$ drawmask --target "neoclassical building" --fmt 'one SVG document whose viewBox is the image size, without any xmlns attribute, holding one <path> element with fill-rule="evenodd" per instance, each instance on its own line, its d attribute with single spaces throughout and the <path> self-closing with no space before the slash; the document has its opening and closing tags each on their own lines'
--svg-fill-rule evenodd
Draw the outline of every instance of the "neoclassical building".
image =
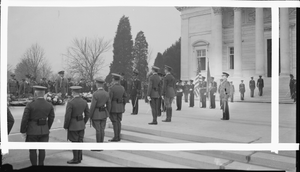
<svg viewBox="0 0 300 172">
<path fill-rule="evenodd" d="M 181 13 L 181 80 L 187 80 L 195 77 L 199 66 L 202 74 L 206 75 L 208 60 L 211 75 L 220 78 L 222 71 L 228 72 L 232 78 L 237 78 L 262 75 L 264 77 L 271 77 L 272 61 L 272 48 L 271 44 L 272 40 L 271 13 L 271 8 L 227 8 L 215 7 L 211 8 L 207 7 L 176 7 Z M 296 10 L 293 8 L 281 8 L 280 11 L 280 57 L 279 55 L 280 63 L 279 68 L 280 72 L 280 76 L 287 76 L 291 73 L 296 75 Z"/>
</svg>

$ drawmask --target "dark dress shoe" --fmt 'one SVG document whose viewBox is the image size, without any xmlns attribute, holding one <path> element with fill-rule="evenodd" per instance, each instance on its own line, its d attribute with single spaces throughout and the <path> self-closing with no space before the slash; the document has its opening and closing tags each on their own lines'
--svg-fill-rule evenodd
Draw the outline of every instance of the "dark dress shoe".
<svg viewBox="0 0 300 172">
<path fill-rule="evenodd" d="M 73 160 L 67 161 L 68 164 L 79 164 L 81 162 L 71 159 Z"/>
<path fill-rule="evenodd" d="M 132 115 L 136 115 L 138 114 L 132 113 L 130 114 Z"/>
<path fill-rule="evenodd" d="M 152 122 L 147 124 L 151 125 L 157 125 L 159 123 L 155 122 Z"/>
<path fill-rule="evenodd" d="M 100 152 L 104 150 L 102 150 L 92 150 L 90 151 Z"/>
<path fill-rule="evenodd" d="M 112 139 L 107 141 L 111 142 L 119 142 L 121 140 L 119 139 Z"/>
<path fill-rule="evenodd" d="M 172 122 L 169 120 L 164 120 L 161 122 Z"/>
</svg>

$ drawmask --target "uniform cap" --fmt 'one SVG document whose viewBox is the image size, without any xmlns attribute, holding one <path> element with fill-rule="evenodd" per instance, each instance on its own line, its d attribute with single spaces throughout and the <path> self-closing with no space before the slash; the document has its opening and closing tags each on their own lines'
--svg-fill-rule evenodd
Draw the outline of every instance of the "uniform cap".
<svg viewBox="0 0 300 172">
<path fill-rule="evenodd" d="M 252 77 L 251 77 L 252 79 L 254 78 Z"/>
<path fill-rule="evenodd" d="M 206 77 L 202 76 L 202 79 L 206 79 Z"/>
<path fill-rule="evenodd" d="M 47 89 L 47 88 L 42 86 L 36 85 L 32 87 L 36 90 L 41 90 L 42 91 Z"/>
<path fill-rule="evenodd" d="M 245 80 L 240 80 L 243 81 Z"/>
<path fill-rule="evenodd" d="M 116 79 L 120 79 L 121 77 L 122 76 L 116 73 L 111 73 L 112 76 Z"/>
<path fill-rule="evenodd" d="M 260 74 L 259 77 L 262 77 Z"/>
<path fill-rule="evenodd" d="M 193 80 L 190 80 L 190 82 L 193 82 Z"/>
<path fill-rule="evenodd" d="M 290 77 L 294 77 L 293 74 L 290 74 Z"/>
<path fill-rule="evenodd" d="M 152 69 L 160 70 L 160 68 L 156 66 L 152 66 Z"/>
<path fill-rule="evenodd" d="M 106 82 L 104 80 L 100 78 L 96 78 L 95 80 L 96 82 L 101 84 Z"/>
<path fill-rule="evenodd" d="M 15 74 L 11 74 L 10 76 L 15 76 Z"/>
<path fill-rule="evenodd" d="M 165 69 L 172 70 L 172 68 L 170 66 L 166 65 L 165 64 Z"/>
<path fill-rule="evenodd" d="M 71 86 L 70 89 L 75 91 L 78 90 L 82 89 L 82 87 L 80 86 Z"/>
<path fill-rule="evenodd" d="M 215 77 L 211 77 L 212 81 L 214 78 Z"/>
<path fill-rule="evenodd" d="M 228 77 L 230 75 L 228 73 L 224 72 L 223 71 L 222 76 L 224 75 Z"/>
<path fill-rule="evenodd" d="M 64 74 L 64 71 L 59 71 L 58 74 Z"/>
</svg>

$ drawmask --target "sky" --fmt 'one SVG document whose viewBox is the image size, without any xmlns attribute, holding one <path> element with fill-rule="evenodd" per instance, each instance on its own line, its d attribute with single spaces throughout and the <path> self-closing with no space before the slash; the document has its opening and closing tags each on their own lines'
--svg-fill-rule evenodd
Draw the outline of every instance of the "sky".
<svg viewBox="0 0 300 172">
<path fill-rule="evenodd" d="M 72 40 L 76 38 L 80 39 L 85 37 L 89 38 L 102 37 L 113 44 L 114 39 L 120 18 L 124 15 L 129 18 L 133 42 L 139 31 L 143 31 L 152 53 L 152 58 L 149 65 L 152 65 L 158 52 L 162 53 L 169 47 L 179 39 L 181 31 L 181 21 L 180 12 L 174 7 L 9 7 L 8 16 L 8 64 L 12 65 L 13 70 L 22 57 L 22 56 L 31 45 L 37 43 L 44 49 L 46 57 L 54 73 L 63 70 L 66 65 L 63 59 L 63 54 L 67 53 L 67 48 L 72 45 Z M 105 62 L 106 67 L 101 71 L 100 76 L 105 77 L 109 72 L 109 66 L 113 59 L 113 46 L 109 51 L 104 54 Z"/>
</svg>

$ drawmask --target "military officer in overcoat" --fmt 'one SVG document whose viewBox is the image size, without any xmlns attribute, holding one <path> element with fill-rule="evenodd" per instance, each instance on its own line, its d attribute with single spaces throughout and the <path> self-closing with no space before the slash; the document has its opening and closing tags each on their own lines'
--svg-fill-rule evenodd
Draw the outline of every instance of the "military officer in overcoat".
<svg viewBox="0 0 300 172">
<path fill-rule="evenodd" d="M 223 118 L 222 116 L 221 120 L 229 120 L 229 114 L 228 99 L 230 96 L 230 84 L 227 80 L 227 79 L 229 75 L 228 73 L 224 72 L 223 71 L 222 79 L 223 77 L 223 81 L 220 86 L 220 97 L 222 100 L 222 106 L 221 106 L 223 113 Z"/>
<path fill-rule="evenodd" d="M 189 87 L 190 87 L 187 82 L 189 81 L 184 81 L 183 89 L 184 97 L 185 102 L 188 103 Z"/>
<path fill-rule="evenodd" d="M 131 94 L 130 94 L 132 106 L 133 107 L 132 110 L 133 108 L 131 115 L 136 115 L 138 114 L 139 102 L 139 98 L 141 95 L 141 81 L 137 78 L 138 74 L 139 74 L 137 70 L 134 70 L 133 73 L 133 78 L 131 86 Z"/>
<path fill-rule="evenodd" d="M 113 142 L 119 142 L 121 139 L 120 135 L 121 131 L 121 127 L 122 115 L 125 111 L 126 97 L 126 93 L 124 88 L 121 84 L 120 86 L 120 80 L 121 76 L 119 74 L 113 73 L 112 74 L 113 78 L 112 79 L 113 84 L 112 85 L 109 89 L 109 94 L 111 103 L 110 116 L 111 117 L 109 117 L 112 123 L 114 132 L 114 137 L 110 140 L 108 141 Z"/>
<path fill-rule="evenodd" d="M 202 105 L 201 108 L 206 108 L 206 98 L 207 94 L 206 96 L 207 92 L 207 81 L 206 83 L 205 78 L 203 75 L 202 80 L 202 82 L 200 86 L 201 101 Z"/>
<path fill-rule="evenodd" d="M 165 122 L 171 122 L 172 114 L 172 103 L 176 93 L 175 92 L 175 79 L 173 75 L 171 74 L 172 68 L 169 66 L 165 65 L 165 72 L 166 76 L 164 77 L 162 93 L 163 98 L 165 103 L 166 109 L 166 119 L 162 121 Z"/>
<path fill-rule="evenodd" d="M 86 101 L 80 97 L 80 90 L 83 88 L 79 86 L 73 86 L 69 88 L 72 90 L 72 94 L 73 98 L 72 99 L 68 101 L 66 108 L 64 123 L 64 129 L 68 130 L 67 131 L 67 139 L 71 141 L 72 142 L 83 142 L 84 134 L 85 130 L 85 126 L 90 116 L 89 107 Z M 82 159 L 82 150 L 73 150 L 73 159 L 69 161 L 66 162 L 69 164 L 76 164 L 81 163 Z"/>
<path fill-rule="evenodd" d="M 111 109 L 111 103 L 109 95 L 109 93 L 104 90 L 103 86 L 105 82 L 105 81 L 100 78 L 96 78 L 95 81 L 96 81 L 97 91 L 94 92 L 93 95 L 90 108 L 90 112 L 91 116 L 90 119 L 93 127 L 95 128 L 96 132 L 96 139 L 97 143 L 99 143 L 104 142 L 105 130 L 106 123 L 107 119 L 109 116 L 109 111 L 107 111 Z"/>
<path fill-rule="evenodd" d="M 219 99 L 220 103 L 220 109 L 222 109 L 222 101 L 220 92 L 221 84 L 223 81 L 222 77 L 220 80 L 220 84 L 218 88 L 219 97 L 220 101 Z"/>
<path fill-rule="evenodd" d="M 209 90 L 210 98 L 210 107 L 211 109 L 215 109 L 216 105 L 215 104 L 215 95 L 217 91 L 217 84 L 214 80 L 214 77 L 211 77 L 211 81 Z"/>
<path fill-rule="evenodd" d="M 159 78 L 160 78 L 160 82 L 159 93 L 160 93 L 158 101 L 159 101 L 158 116 L 161 116 L 161 113 L 165 111 L 164 101 L 163 101 L 162 97 L 162 93 L 163 79 L 164 77 L 162 73 L 160 72 L 158 72 Z"/>
<path fill-rule="evenodd" d="M 31 76 L 32 75 L 28 74 L 27 73 L 25 81 L 20 85 L 20 95 L 22 95 L 22 96 L 27 98 L 32 95 L 31 93 L 30 80 Z"/>
<path fill-rule="evenodd" d="M 259 90 L 259 96 L 262 96 L 263 94 L 264 80 L 263 80 L 261 75 L 260 75 L 258 80 L 257 81 L 257 86 Z"/>
<path fill-rule="evenodd" d="M 57 93 L 61 93 L 62 95 L 62 99 L 64 99 L 69 88 L 68 87 L 68 82 L 66 78 L 64 78 L 64 71 L 61 71 L 57 74 L 59 74 L 59 78 L 56 79 L 55 88 L 55 92 Z"/>
<path fill-rule="evenodd" d="M 120 84 L 124 87 L 126 94 L 126 103 L 129 103 L 129 98 L 130 98 L 129 94 L 129 90 L 131 90 L 127 87 L 129 86 L 126 79 L 125 78 L 125 74 L 123 73 L 119 74 L 121 75 Z"/>
<path fill-rule="evenodd" d="M 159 116 L 159 111 L 160 105 L 159 98 L 161 94 L 160 91 L 161 91 L 160 78 L 157 72 L 159 71 L 159 68 L 155 66 L 152 66 L 152 74 L 150 78 L 149 79 L 149 84 L 147 94 L 148 99 L 150 102 L 151 109 L 152 111 L 152 115 L 153 119 L 151 123 L 148 124 L 150 125 L 157 125 L 157 116 Z"/>
<path fill-rule="evenodd" d="M 9 79 L 8 84 L 8 93 L 11 94 L 15 96 L 17 96 L 19 92 L 19 83 L 15 78 L 15 74 L 11 74 L 11 79 Z"/>
<path fill-rule="evenodd" d="M 251 91 L 250 93 L 250 97 L 254 97 L 254 91 L 256 86 L 255 85 L 255 80 L 254 82 L 253 77 L 251 77 L 251 80 L 249 82 L 249 87 Z"/>
<path fill-rule="evenodd" d="M 244 100 L 245 87 L 245 83 L 244 85 L 243 81 L 242 79 L 240 85 L 239 83 L 239 88 L 240 96 L 241 100 Z"/>
<path fill-rule="evenodd" d="M 49 130 L 50 130 L 54 120 L 55 116 L 53 105 L 45 100 L 44 98 L 46 87 L 38 86 L 32 86 L 35 90 L 34 94 L 38 98 L 33 101 L 27 104 L 26 108 L 24 110 L 20 128 L 20 132 L 23 134 L 26 139 L 26 142 L 48 142 L 49 140 Z M 44 164 L 45 154 L 45 150 L 39 150 L 39 154 L 37 157 L 37 151 L 35 150 L 29 150 L 29 155 L 31 163 L 34 166 L 38 165 L 43 166 Z"/>
<path fill-rule="evenodd" d="M 190 101 L 189 107 L 194 107 L 194 87 L 193 80 L 190 80 L 190 84 L 189 91 L 190 96 L 189 99 L 190 97 L 189 103 Z"/>
</svg>

